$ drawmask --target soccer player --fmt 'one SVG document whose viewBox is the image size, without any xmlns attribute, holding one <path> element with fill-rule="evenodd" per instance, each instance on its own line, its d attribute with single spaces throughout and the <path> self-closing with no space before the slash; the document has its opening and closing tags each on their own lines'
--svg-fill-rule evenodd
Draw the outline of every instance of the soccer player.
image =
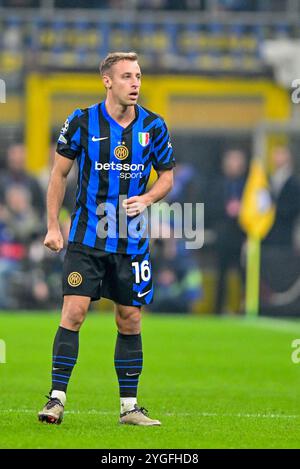
<svg viewBox="0 0 300 469">
<path fill-rule="evenodd" d="M 63 418 L 67 387 L 78 356 L 79 330 L 85 318 L 91 301 L 97 300 L 102 296 L 114 300 L 118 332 L 115 350 L 115 367 L 119 383 L 120 397 L 120 423 L 147 426 L 160 425 L 160 421 L 149 418 L 147 410 L 137 404 L 137 393 L 139 377 L 142 371 L 143 361 L 141 334 L 141 305 L 151 303 L 153 295 L 148 237 L 145 233 L 145 208 L 164 197 L 172 189 L 174 160 L 172 146 L 166 125 L 161 117 L 137 104 L 141 83 L 141 72 L 135 52 L 125 53 L 111 53 L 100 63 L 100 73 L 107 93 L 105 101 L 82 110 L 78 109 L 66 120 L 59 137 L 47 195 L 48 229 L 44 243 L 50 250 L 58 252 L 63 248 L 63 240 L 59 226 L 58 218 L 65 191 L 67 175 L 76 159 L 78 166 L 78 182 L 76 198 L 63 270 L 63 303 L 61 321 L 53 343 L 52 386 L 48 402 L 38 415 L 40 421 L 59 425 Z M 156 170 L 158 178 L 149 191 L 145 192 L 152 166 Z"/>
</svg>

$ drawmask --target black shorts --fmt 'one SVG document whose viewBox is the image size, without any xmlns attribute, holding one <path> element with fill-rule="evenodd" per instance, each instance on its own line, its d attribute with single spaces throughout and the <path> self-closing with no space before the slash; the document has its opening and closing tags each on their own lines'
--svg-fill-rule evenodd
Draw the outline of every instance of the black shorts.
<svg viewBox="0 0 300 469">
<path fill-rule="evenodd" d="M 97 300 L 103 297 L 110 299 L 119 304 L 131 306 L 140 306 L 151 303 L 153 298 L 152 272 L 149 252 L 142 254 L 129 254 L 111 253 L 88 247 L 79 243 L 69 243 L 64 260 L 63 271 L 63 295 L 71 295 L 86 296 L 90 297 L 92 301 Z"/>
</svg>

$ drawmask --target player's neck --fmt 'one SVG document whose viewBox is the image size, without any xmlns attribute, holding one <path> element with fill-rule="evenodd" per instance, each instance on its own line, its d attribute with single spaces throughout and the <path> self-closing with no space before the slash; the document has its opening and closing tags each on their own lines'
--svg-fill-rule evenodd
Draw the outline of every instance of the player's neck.
<svg viewBox="0 0 300 469">
<path fill-rule="evenodd" d="M 135 108 L 132 104 L 132 106 L 124 106 L 118 103 L 112 102 L 114 101 L 108 98 L 110 97 L 107 97 L 105 102 L 105 106 L 108 113 L 117 123 L 125 128 L 126 127 L 135 119 Z"/>
</svg>

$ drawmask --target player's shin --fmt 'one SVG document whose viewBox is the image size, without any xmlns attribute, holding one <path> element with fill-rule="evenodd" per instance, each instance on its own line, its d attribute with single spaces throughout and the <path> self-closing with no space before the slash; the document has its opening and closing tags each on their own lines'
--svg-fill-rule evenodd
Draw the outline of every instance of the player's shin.
<svg viewBox="0 0 300 469">
<path fill-rule="evenodd" d="M 137 402 L 137 394 L 139 378 L 142 371 L 143 358 L 141 334 L 127 335 L 119 332 L 117 338 L 115 353 L 115 367 L 119 383 L 121 410 L 121 414 L 128 411 L 132 410 Z"/>
<path fill-rule="evenodd" d="M 52 378 L 52 388 L 51 397 L 56 397 L 61 401 L 64 406 L 65 403 L 65 395 L 71 374 L 77 360 L 79 345 L 79 335 L 78 331 L 69 330 L 60 326 L 56 334 L 53 346 L 53 355 Z"/>
</svg>

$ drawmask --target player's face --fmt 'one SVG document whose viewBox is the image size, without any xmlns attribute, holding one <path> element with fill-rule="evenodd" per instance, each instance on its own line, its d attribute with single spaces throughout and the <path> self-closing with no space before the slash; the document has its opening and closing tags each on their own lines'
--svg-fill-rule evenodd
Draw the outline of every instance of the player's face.
<svg viewBox="0 0 300 469">
<path fill-rule="evenodd" d="M 125 60 L 121 60 L 111 68 L 110 79 L 110 90 L 115 99 L 120 104 L 126 106 L 135 105 L 138 99 L 141 82 L 141 71 L 139 66 L 136 61 Z"/>
</svg>

